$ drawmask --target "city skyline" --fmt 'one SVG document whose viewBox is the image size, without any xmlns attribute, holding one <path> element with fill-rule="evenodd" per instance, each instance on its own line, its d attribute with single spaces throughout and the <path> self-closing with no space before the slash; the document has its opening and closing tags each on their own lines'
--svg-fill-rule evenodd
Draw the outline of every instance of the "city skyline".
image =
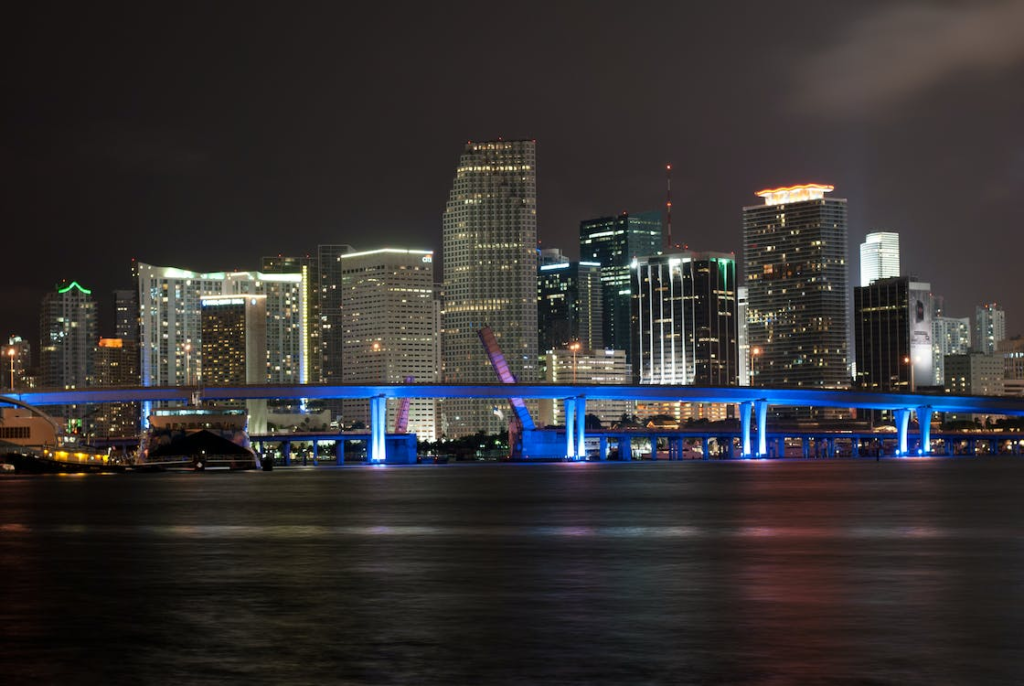
<svg viewBox="0 0 1024 686">
<path fill-rule="evenodd" d="M 194 15 L 186 8 L 156 20 L 140 7 L 68 8 L 57 17 L 22 7 L 11 88 L 12 111 L 3 124 L 5 222 L 10 256 L 0 274 L 0 334 L 33 337 L 41 297 L 61 280 L 78 280 L 94 290 L 103 309 L 112 290 L 130 285 L 130 261 L 180 265 L 196 272 L 259 269 L 261 256 L 312 254 L 320 244 L 413 245 L 438 251 L 450 173 L 466 140 L 537 139 L 538 233 L 542 247 L 560 248 L 576 260 L 576 229 L 587 218 L 663 208 L 666 197 L 665 164 L 672 164 L 673 239 L 692 248 L 741 251 L 741 211 L 759 188 L 821 180 L 849 199 L 849 245 L 856 246 L 872 230 L 895 230 L 903 238 L 904 273 L 932 282 L 951 316 L 968 316 L 979 303 L 998 302 L 1007 310 L 1008 336 L 1024 331 L 1024 306 L 1002 286 L 1021 248 L 1019 191 L 1024 184 L 1023 92 L 1012 86 L 1024 79 L 1024 7 L 1021 2 L 814 4 L 780 2 L 771 8 L 615 8 L 607 4 L 523 5 L 528 21 L 482 33 L 469 30 L 482 18 L 455 5 L 438 11 L 412 6 L 398 14 L 366 8 L 356 18 L 328 8 L 319 13 L 237 14 L 218 7 Z M 362 30 L 349 41 L 336 41 L 334 27 L 358 19 Z M 515 97 L 495 86 L 497 77 L 520 80 Z M 494 49 L 505 37 L 529 51 Z M 775 38 L 782 32 L 805 36 L 799 45 Z"/>
</svg>

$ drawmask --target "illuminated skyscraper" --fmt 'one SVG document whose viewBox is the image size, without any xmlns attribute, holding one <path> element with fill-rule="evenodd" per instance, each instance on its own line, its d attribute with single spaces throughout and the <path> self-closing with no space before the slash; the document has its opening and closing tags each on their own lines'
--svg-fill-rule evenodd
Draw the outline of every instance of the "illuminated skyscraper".
<svg viewBox="0 0 1024 686">
<path fill-rule="evenodd" d="M 536 163 L 535 140 L 506 141 L 468 142 L 460 159 L 443 218 L 443 245 L 444 275 L 443 349 L 444 381 L 456 383 L 495 383 L 494 372 L 477 334 L 485 324 L 493 330 L 511 371 L 520 382 L 535 382 L 538 373 Z M 492 433 L 508 427 L 492 410 L 493 403 L 469 400 L 453 400 L 443 402 L 441 431 L 449 436 L 472 434 L 481 429 Z"/>
<path fill-rule="evenodd" d="M 564 347 L 573 342 L 579 342 L 583 350 L 596 350 L 604 348 L 602 335 L 603 315 L 602 288 L 600 277 L 600 266 L 595 262 L 573 262 L 563 261 L 540 266 L 538 277 L 538 310 L 540 353 Z"/>
<path fill-rule="evenodd" d="M 48 388 L 83 388 L 90 384 L 93 372 L 93 349 L 98 339 L 96 307 L 90 290 L 84 288 L 76 282 L 61 284 L 53 291 L 46 294 L 42 301 L 40 324 L 40 358 L 41 386 Z"/>
<path fill-rule="evenodd" d="M 626 350 L 627 361 L 631 361 L 631 263 L 634 258 L 658 255 L 662 245 L 662 217 L 659 211 L 632 214 L 624 213 L 616 217 L 604 217 L 582 221 L 580 227 L 580 260 L 598 262 L 601 266 L 601 273 L 604 323 L 602 333 L 604 348 Z"/>
<path fill-rule="evenodd" d="M 760 350 L 755 365 L 755 386 L 827 388 L 844 388 L 849 386 L 848 332 L 847 215 L 846 199 L 825 199 L 832 186 L 808 184 L 760 191 L 756 195 L 764 199 L 764 204 L 743 208 L 745 277 L 749 300 L 748 320 L 749 345 Z"/>
<path fill-rule="evenodd" d="M 134 386 L 139 385 L 139 350 L 137 341 L 105 338 L 100 338 L 94 353 L 94 376 L 92 385 L 101 387 Z M 137 436 L 140 426 L 140 408 L 138 403 L 106 403 L 95 407 L 91 418 L 94 433 L 99 436 L 108 437 L 128 437 Z"/>
<path fill-rule="evenodd" d="M 934 376 L 933 381 L 934 385 L 945 385 L 945 357 L 951 355 L 959 355 L 968 353 L 971 348 L 971 330 L 970 317 L 956 318 L 940 316 L 933 316 L 932 323 L 932 334 Z"/>
<path fill-rule="evenodd" d="M 995 353 L 999 343 L 1006 339 L 1005 311 L 994 302 L 976 307 L 974 342 L 976 350 L 986 353 Z"/>
<path fill-rule="evenodd" d="M 398 249 L 380 249 L 344 254 L 341 260 L 342 325 L 343 339 L 342 382 L 354 384 L 402 384 L 410 376 L 415 383 L 437 383 L 440 379 L 440 337 L 435 318 L 433 253 L 429 251 Z M 435 400 L 430 397 L 410 400 L 407 430 L 416 434 L 419 440 L 435 440 Z M 355 421 L 369 422 L 368 404 L 364 399 L 343 402 L 343 419 L 347 425 Z M 393 431 L 399 401 L 388 401 L 387 431 Z"/>
<path fill-rule="evenodd" d="M 932 342 L 933 330 L 931 317 L 930 284 L 913 281 L 908 276 L 873 280 L 869 286 L 854 288 L 854 320 L 857 366 L 856 376 L 857 386 L 866 390 L 879 391 L 916 391 L 918 387 L 932 385 L 934 381 Z"/>
<path fill-rule="evenodd" d="M 875 232 L 867 234 L 865 242 L 860 245 L 860 287 L 869 286 L 872 281 L 900 276 L 900 265 L 899 234 L 894 232 Z"/>
<path fill-rule="evenodd" d="M 207 296 L 201 298 L 200 374 L 203 385 L 230 386 L 265 383 L 267 379 L 268 325 L 267 295 L 243 295 Z M 267 401 L 262 399 L 244 401 L 249 416 L 248 427 L 252 433 L 265 433 L 267 422 Z"/>
</svg>

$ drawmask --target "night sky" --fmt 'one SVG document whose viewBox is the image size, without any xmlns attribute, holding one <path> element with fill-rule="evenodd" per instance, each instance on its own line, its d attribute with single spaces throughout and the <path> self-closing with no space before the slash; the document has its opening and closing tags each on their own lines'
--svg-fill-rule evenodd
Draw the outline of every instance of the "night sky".
<svg viewBox="0 0 1024 686">
<path fill-rule="evenodd" d="M 203 271 L 257 269 L 264 254 L 312 254 L 320 243 L 441 249 L 442 215 L 456 165 L 466 140 L 537 139 L 539 240 L 577 257 L 579 220 L 621 212 L 660 209 L 665 201 L 665 164 L 673 164 L 673 236 L 693 249 L 742 252 L 741 207 L 759 203 L 757 189 L 811 181 L 834 184 L 833 196 L 849 199 L 850 287 L 859 282 L 859 244 L 869 230 L 899 231 L 904 272 L 930 282 L 951 316 L 973 316 L 975 304 L 996 301 L 1006 308 L 1008 335 L 1024 332 L 1021 266 L 1024 220 L 1024 2 L 662 2 L 368 3 L 353 12 L 336 3 L 167 3 L 162 14 L 150 3 L 29 3 L 5 19 L 1 168 L 0 336 L 19 334 L 37 344 L 39 299 L 61 279 L 78 280 L 104 302 L 113 288 L 131 288 L 130 260 Z M 109 317 L 100 332 L 113 333 Z"/>
</svg>

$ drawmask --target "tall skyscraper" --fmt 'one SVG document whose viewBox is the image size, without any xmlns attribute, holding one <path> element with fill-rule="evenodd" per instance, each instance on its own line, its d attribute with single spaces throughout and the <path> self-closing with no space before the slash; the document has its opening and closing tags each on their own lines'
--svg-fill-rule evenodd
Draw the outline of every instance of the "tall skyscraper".
<svg viewBox="0 0 1024 686">
<path fill-rule="evenodd" d="M 97 317 L 95 303 L 90 290 L 84 288 L 76 282 L 64 283 L 43 297 L 40 322 L 40 368 L 43 388 L 83 388 L 90 384 L 93 372 L 93 349 L 98 339 Z"/>
<path fill-rule="evenodd" d="M 94 353 L 94 377 L 92 385 L 100 387 L 133 386 L 139 385 L 139 350 L 137 341 L 114 338 L 100 338 Z M 137 436 L 140 428 L 140 408 L 138 403 L 107 403 L 94 407 L 92 418 L 92 430 L 96 435 L 106 437 L 130 437 Z"/>
<path fill-rule="evenodd" d="M 915 391 L 917 387 L 931 385 L 934 381 L 930 292 L 930 284 L 912 281 L 908 276 L 874 280 L 868 286 L 856 287 L 854 291 L 854 322 L 857 365 L 856 378 L 858 387 L 875 391 Z"/>
<path fill-rule="evenodd" d="M 573 262 L 564 261 L 539 266 L 538 279 L 538 309 L 539 341 L 541 353 L 564 347 L 573 342 L 578 342 L 584 350 L 596 350 L 604 348 L 602 330 L 604 320 L 600 266 L 597 262 Z"/>
<path fill-rule="evenodd" d="M 536 145 L 532 140 L 506 141 L 468 142 L 460 159 L 443 218 L 443 243 L 444 277 L 443 348 L 444 380 L 456 383 L 493 383 L 497 379 L 477 334 L 484 325 L 490 326 L 504 353 L 509 369 L 523 383 L 537 380 L 538 333 L 537 320 L 537 280 Z M 450 436 L 461 436 L 483 430 L 493 433 L 508 427 L 493 411 L 491 402 L 453 399 L 442 404 L 442 432 Z"/>
<path fill-rule="evenodd" d="M 279 256 L 264 257 L 262 261 L 262 272 L 269 274 L 301 274 L 302 303 L 301 320 L 305 336 L 302 342 L 302 356 L 306 369 L 302 376 L 308 383 L 320 383 L 323 353 L 321 348 L 320 303 L 321 284 L 318 258 L 307 256 Z"/>
<path fill-rule="evenodd" d="M 628 362 L 632 362 L 631 338 L 632 262 L 634 258 L 653 256 L 662 251 L 662 217 L 659 210 L 634 214 L 624 213 L 616 217 L 604 217 L 582 221 L 580 227 L 580 260 L 596 262 L 601 265 L 601 273 L 604 322 L 602 333 L 604 348 L 626 350 Z"/>
<path fill-rule="evenodd" d="M 976 306 L 974 341 L 976 350 L 986 353 L 995 353 L 999 343 L 1006 339 L 1005 311 L 995 303 Z"/>
<path fill-rule="evenodd" d="M 205 296 L 201 298 L 201 349 L 199 369 L 190 371 L 195 376 L 191 382 L 214 386 L 225 386 L 266 383 L 267 377 L 267 326 L 268 322 L 267 295 L 241 295 Z M 244 401 L 248 414 L 248 426 L 251 433 L 265 433 L 267 422 L 267 401 L 262 399 Z"/>
<path fill-rule="evenodd" d="M 117 290 L 113 291 L 114 303 L 115 327 L 115 338 L 124 341 L 138 343 L 139 318 L 138 295 L 137 290 L 129 289 L 127 290 Z"/>
<path fill-rule="evenodd" d="M 764 199 L 764 204 L 743 208 L 745 278 L 749 299 L 749 344 L 760 351 L 755 364 L 755 385 L 762 386 L 826 388 L 849 387 L 847 236 L 847 200 L 824 197 L 833 187 L 817 183 L 758 191 L 756 195 Z"/>
<path fill-rule="evenodd" d="M 740 285 L 737 289 L 737 314 L 738 382 L 740 386 L 751 386 L 751 374 L 752 352 L 749 344 L 748 323 L 748 291 L 746 287 Z"/>
<path fill-rule="evenodd" d="M 867 234 L 865 242 L 860 245 L 860 283 L 861 287 L 869 286 L 872 281 L 900 276 L 899 234 L 894 232 L 876 232 Z"/>
<path fill-rule="evenodd" d="M 317 264 L 320 295 L 319 299 L 320 379 L 321 383 L 338 383 L 342 375 L 342 359 L 343 337 L 341 321 L 342 294 L 340 290 L 341 278 L 341 257 L 352 251 L 352 246 L 341 244 L 327 244 L 318 246 Z"/>
<path fill-rule="evenodd" d="M 738 384 L 737 308 L 735 258 L 730 254 L 681 252 L 671 254 L 638 258 L 634 261 L 633 292 L 633 375 L 635 383 L 717 386 L 733 386 Z"/>
<path fill-rule="evenodd" d="M 410 377 L 417 383 L 437 383 L 440 379 L 440 336 L 435 315 L 433 253 L 429 251 L 386 248 L 343 255 L 341 276 L 343 349 L 343 382 L 355 384 L 400 384 Z M 407 430 L 422 440 L 435 440 L 435 400 L 430 397 L 410 400 Z M 343 402 L 343 420 L 350 425 L 354 421 L 369 422 L 368 403 L 364 400 Z M 392 432 L 400 402 L 388 402 L 388 430 Z"/>
</svg>

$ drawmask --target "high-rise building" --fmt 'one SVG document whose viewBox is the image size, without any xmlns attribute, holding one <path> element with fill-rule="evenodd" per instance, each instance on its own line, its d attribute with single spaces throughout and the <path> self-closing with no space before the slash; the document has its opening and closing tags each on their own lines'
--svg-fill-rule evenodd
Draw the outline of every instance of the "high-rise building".
<svg viewBox="0 0 1024 686">
<path fill-rule="evenodd" d="M 642 384 L 666 384 L 714 386 L 733 386 L 738 384 L 737 310 L 735 258 L 730 254 L 682 252 L 664 255 L 637 258 L 634 262 L 632 290 L 634 294 L 632 355 L 634 382 Z"/>
<path fill-rule="evenodd" d="M 3 355 L 0 360 L 3 370 L 2 378 L 6 382 L 1 386 L 5 390 L 11 390 L 29 387 L 27 373 L 31 365 L 31 343 L 20 336 L 9 336 L 8 344 L 2 349 Z"/>
<path fill-rule="evenodd" d="M 113 291 L 114 303 L 115 329 L 115 338 L 127 342 L 138 342 L 139 317 L 138 296 L 137 290 L 127 289 L 129 290 L 117 290 Z"/>
<path fill-rule="evenodd" d="M 539 266 L 538 279 L 538 319 L 540 352 L 545 352 L 563 347 L 576 340 L 584 350 L 603 349 L 603 309 L 600 265 L 595 262 L 574 262 L 562 261 Z"/>
<path fill-rule="evenodd" d="M 957 318 L 947 317 L 941 316 L 933 316 L 932 323 L 932 330 L 934 378 L 933 383 L 940 386 L 945 384 L 945 356 L 959 354 L 965 354 L 971 350 L 971 329 L 969 317 Z"/>
<path fill-rule="evenodd" d="M 102 387 L 135 386 L 139 385 L 139 350 L 137 341 L 114 338 L 100 338 L 94 352 L 94 377 L 92 385 Z M 138 403 L 108 403 L 96 406 L 91 419 L 92 426 L 91 430 L 96 436 L 111 437 L 131 437 L 138 436 L 140 427 L 140 408 Z"/>
<path fill-rule="evenodd" d="M 304 361 L 305 370 L 301 377 L 310 383 L 321 383 L 321 373 L 322 361 L 320 313 L 321 288 L 319 259 L 309 256 L 279 256 L 264 257 L 262 261 L 262 272 L 269 274 L 301 274 L 302 310 L 300 316 L 305 336 L 302 342 L 301 356 Z"/>
<path fill-rule="evenodd" d="M 440 379 L 440 338 L 435 313 L 433 253 L 429 251 L 386 248 L 345 254 L 341 259 L 342 326 L 343 340 L 342 381 L 353 384 L 402 384 L 409 379 L 417 383 L 437 383 Z M 435 399 L 418 397 L 409 402 L 407 431 L 416 434 L 419 440 L 435 440 Z M 366 400 L 344 401 L 342 415 L 345 423 L 350 425 L 355 421 L 369 423 L 369 409 Z M 388 431 L 393 430 L 400 401 L 388 401 L 387 406 Z"/>
<path fill-rule="evenodd" d="M 899 234 L 894 232 L 875 232 L 867 234 L 865 242 L 860 245 L 860 286 L 865 287 L 876 280 L 896 277 L 900 276 Z"/>
<path fill-rule="evenodd" d="M 626 350 L 627 361 L 631 362 L 631 312 L 632 290 L 631 266 L 634 258 L 654 256 L 661 252 L 662 242 L 662 216 L 659 210 L 632 214 L 624 213 L 614 217 L 603 217 L 583 221 L 580 225 L 580 260 L 598 262 L 601 266 L 601 273 L 604 322 L 602 336 L 605 348 Z"/>
<path fill-rule="evenodd" d="M 997 349 L 999 342 L 1006 339 L 1005 311 L 994 302 L 976 307 L 975 320 L 974 343 L 978 351 L 988 353 L 994 353 Z"/>
<path fill-rule="evenodd" d="M 461 156 L 443 218 L 443 243 L 444 277 L 443 348 L 444 380 L 456 383 L 491 383 L 497 379 L 477 333 L 489 325 L 502 349 L 511 373 L 522 383 L 537 380 L 538 333 L 537 320 L 537 242 L 536 143 L 531 140 L 506 141 L 468 142 Z M 452 400 L 443 402 L 441 431 L 449 436 L 462 436 L 481 430 L 494 433 L 508 427 L 492 412 L 492 403 L 472 400 Z"/>
<path fill-rule="evenodd" d="M 304 346 L 302 274 L 266 274 L 259 272 L 225 272 L 201 273 L 140 263 L 138 267 L 139 286 L 141 379 L 144 386 L 187 385 L 195 372 L 202 369 L 201 304 L 202 297 L 224 295 L 261 295 L 266 297 L 266 333 L 263 381 L 277 383 L 305 383 L 303 355 Z"/>
<path fill-rule="evenodd" d="M 233 295 L 205 296 L 201 298 L 201 323 L 199 369 L 190 371 L 195 376 L 192 382 L 212 386 L 232 386 L 265 383 L 267 379 L 267 295 Z M 248 426 L 251 433 L 265 433 L 267 422 L 267 400 L 259 399 L 244 401 L 248 412 Z"/>
<path fill-rule="evenodd" d="M 342 315 L 341 274 L 341 257 L 352 250 L 352 246 L 341 244 L 327 244 L 318 246 L 317 266 L 318 270 L 320 296 L 319 301 L 321 360 L 320 367 L 320 382 L 325 383 L 338 383 L 342 376 L 342 358 L 343 338 L 341 320 Z"/>
<path fill-rule="evenodd" d="M 738 382 L 739 386 L 751 386 L 751 374 L 752 352 L 749 344 L 748 323 L 748 289 L 740 285 L 737 289 L 737 312 Z"/>
<path fill-rule="evenodd" d="M 754 382 L 759 386 L 827 388 L 849 387 L 847 237 L 847 200 L 824 197 L 834 188 L 819 183 L 758 191 L 756 195 L 764 199 L 764 204 L 743 208 L 745 281 L 748 289 L 749 344 L 758 350 Z"/>
<path fill-rule="evenodd" d="M 1004 394 L 1005 364 L 1004 357 L 1000 354 L 993 354 L 976 352 L 946 356 L 945 369 L 946 374 L 945 387 L 948 392 L 958 395 L 975 395 L 998 396 Z"/>
<path fill-rule="evenodd" d="M 932 306 L 930 300 L 930 284 L 913 281 L 908 276 L 873 280 L 870 285 L 854 288 L 854 322 L 857 365 L 856 378 L 858 388 L 876 391 L 915 391 L 917 387 L 931 385 L 934 380 L 932 345 Z"/>
<path fill-rule="evenodd" d="M 93 369 L 93 349 L 98 339 L 98 331 L 96 307 L 90 290 L 84 288 L 76 282 L 64 283 L 43 297 L 40 322 L 40 368 L 43 387 L 72 389 L 90 386 Z"/>
</svg>

